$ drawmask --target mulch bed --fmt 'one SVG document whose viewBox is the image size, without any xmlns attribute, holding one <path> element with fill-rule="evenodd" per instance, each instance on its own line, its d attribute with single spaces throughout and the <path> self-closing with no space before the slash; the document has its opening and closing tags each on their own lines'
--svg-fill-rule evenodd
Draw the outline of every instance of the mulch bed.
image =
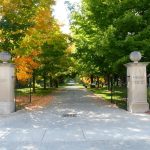
<svg viewBox="0 0 150 150">
<path fill-rule="evenodd" d="M 150 110 L 144 113 L 149 114 L 150 114 Z"/>
<path fill-rule="evenodd" d="M 31 102 L 30 104 L 29 97 L 27 96 L 17 96 L 16 99 L 16 106 L 17 110 L 23 109 L 32 110 L 30 111 L 37 109 L 39 109 L 45 107 L 51 103 L 53 99 L 53 96 L 48 95 L 46 96 L 32 96 L 31 101 Z"/>
</svg>

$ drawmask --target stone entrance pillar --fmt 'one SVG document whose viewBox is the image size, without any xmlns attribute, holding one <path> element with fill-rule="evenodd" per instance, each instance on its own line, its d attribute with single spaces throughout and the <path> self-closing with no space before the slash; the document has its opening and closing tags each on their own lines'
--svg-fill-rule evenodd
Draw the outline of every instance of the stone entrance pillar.
<svg viewBox="0 0 150 150">
<path fill-rule="evenodd" d="M 0 114 L 7 114 L 11 113 L 15 111 L 15 100 L 14 83 L 15 79 L 14 72 L 15 72 L 14 65 L 12 64 L 8 63 L 4 62 L 6 63 L 0 63 Z"/>
<path fill-rule="evenodd" d="M 147 102 L 147 82 L 146 67 L 148 64 L 149 63 L 141 62 L 140 63 L 138 62 L 141 58 L 141 54 L 138 52 L 132 52 L 130 55 L 130 59 L 135 62 L 131 63 L 129 63 L 125 65 L 127 68 L 127 86 L 128 98 L 127 105 L 128 111 L 132 112 L 133 113 L 140 113 L 145 112 L 149 110 L 149 104 Z M 138 57 L 136 57 L 134 59 L 134 55 Z"/>
</svg>

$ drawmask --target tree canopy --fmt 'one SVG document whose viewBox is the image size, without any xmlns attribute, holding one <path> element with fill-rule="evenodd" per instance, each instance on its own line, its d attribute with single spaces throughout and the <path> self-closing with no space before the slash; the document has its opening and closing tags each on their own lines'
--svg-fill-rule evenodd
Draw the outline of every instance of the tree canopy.
<svg viewBox="0 0 150 150">
<path fill-rule="evenodd" d="M 130 52 L 135 51 L 140 51 L 142 54 L 142 61 L 149 61 L 150 55 L 149 51 L 150 49 L 150 2 L 147 0 L 86 0 L 82 0 L 81 6 L 80 4 L 77 9 L 71 9 L 71 21 L 73 36 L 75 42 L 76 48 L 76 53 L 75 55 L 79 62 L 79 66 L 84 74 L 91 74 L 108 75 L 112 74 L 120 76 L 125 76 L 125 69 L 123 65 L 124 63 L 129 62 L 129 56 Z"/>
<path fill-rule="evenodd" d="M 17 79 L 24 82 L 28 81 L 28 79 L 34 78 L 40 76 L 47 79 L 51 76 L 55 79 L 59 78 L 59 77 L 70 69 L 68 69 L 71 65 L 71 63 L 68 63 L 70 55 L 67 50 L 71 44 L 70 40 L 70 36 L 65 34 L 61 32 L 60 26 L 55 19 L 52 13 L 52 8 L 55 3 L 55 0 L 0 0 L 0 51 L 6 51 L 12 54 L 12 62 L 14 62 L 16 66 L 16 71 Z"/>
<path fill-rule="evenodd" d="M 47 79 L 52 79 L 56 81 L 63 76 L 76 74 L 77 73 L 83 76 L 96 77 L 108 77 L 111 75 L 119 77 L 125 76 L 125 67 L 122 65 L 130 61 L 129 60 L 128 55 L 133 51 L 140 51 L 142 54 L 142 61 L 149 61 L 150 53 L 149 54 L 150 44 L 150 5 L 149 0 L 82 0 L 81 5 L 73 6 L 67 2 L 69 10 L 71 11 L 71 17 L 70 19 L 72 35 L 67 35 L 61 32 L 60 26 L 55 19 L 53 15 L 52 8 L 55 3 L 55 0 L 0 0 L 0 51 L 5 51 L 10 52 L 12 56 L 12 60 L 16 65 L 17 69 L 16 73 L 18 80 L 26 81 L 31 78 L 35 79 L 35 77 L 43 79 L 46 86 Z"/>
</svg>

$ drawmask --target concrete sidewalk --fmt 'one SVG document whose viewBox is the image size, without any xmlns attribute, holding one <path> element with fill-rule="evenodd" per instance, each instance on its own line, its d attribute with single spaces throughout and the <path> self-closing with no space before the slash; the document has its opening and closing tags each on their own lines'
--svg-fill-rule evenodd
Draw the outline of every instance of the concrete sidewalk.
<svg viewBox="0 0 150 150">
<path fill-rule="evenodd" d="M 52 105 L 46 108 L 39 110 L 30 112 L 25 110 L 19 111 L 10 115 L 6 115 L 0 116 L 0 150 L 150 150 L 150 115 L 144 114 L 132 114 L 125 111 L 117 108 L 113 108 L 110 104 L 104 102 L 89 92 L 86 91 L 86 89 L 81 89 L 75 86 L 71 86 L 63 89 L 54 93 L 54 100 Z"/>
</svg>

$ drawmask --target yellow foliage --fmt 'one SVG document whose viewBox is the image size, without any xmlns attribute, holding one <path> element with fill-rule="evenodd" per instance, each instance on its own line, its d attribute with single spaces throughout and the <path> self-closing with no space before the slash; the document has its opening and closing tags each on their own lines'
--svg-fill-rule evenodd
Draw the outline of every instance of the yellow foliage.
<svg viewBox="0 0 150 150">
<path fill-rule="evenodd" d="M 100 77 L 99 80 L 101 83 L 105 83 L 105 81 L 104 77 Z"/>
<path fill-rule="evenodd" d="M 71 54 L 75 52 L 75 45 L 73 44 L 71 45 L 69 45 L 66 51 L 67 53 Z"/>
<path fill-rule="evenodd" d="M 88 77 L 83 77 L 82 76 L 81 81 L 86 84 L 90 84 L 90 78 Z"/>
<path fill-rule="evenodd" d="M 35 18 L 35 24 L 36 22 L 35 28 L 42 31 L 48 31 L 46 30 L 51 29 L 53 23 L 53 19 L 51 13 L 51 11 L 47 8 L 40 8 Z"/>
</svg>

